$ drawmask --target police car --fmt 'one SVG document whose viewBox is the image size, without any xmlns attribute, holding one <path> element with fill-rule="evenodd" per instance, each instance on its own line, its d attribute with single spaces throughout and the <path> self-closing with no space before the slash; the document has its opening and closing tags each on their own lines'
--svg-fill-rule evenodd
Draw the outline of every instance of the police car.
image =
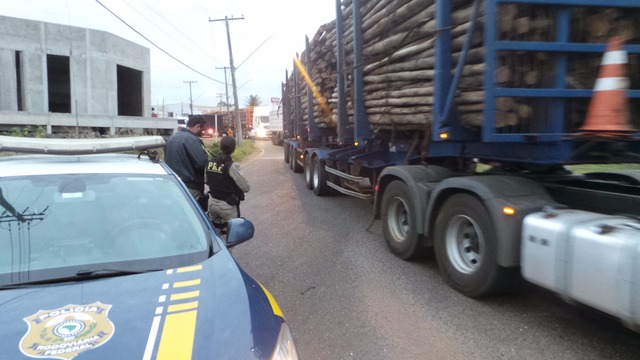
<svg viewBox="0 0 640 360">
<path fill-rule="evenodd" d="M 298 359 L 290 330 L 278 305 L 267 290 L 238 266 L 227 249 L 253 237 L 253 225 L 245 219 L 233 219 L 228 225 L 225 244 L 180 180 L 156 155 L 152 149 L 164 146 L 162 137 L 72 140 L 0 137 L 0 150 L 32 154 L 0 156 L 0 330 L 1 358 L 90 359 Z M 114 153 L 129 150 L 135 154 Z"/>
</svg>

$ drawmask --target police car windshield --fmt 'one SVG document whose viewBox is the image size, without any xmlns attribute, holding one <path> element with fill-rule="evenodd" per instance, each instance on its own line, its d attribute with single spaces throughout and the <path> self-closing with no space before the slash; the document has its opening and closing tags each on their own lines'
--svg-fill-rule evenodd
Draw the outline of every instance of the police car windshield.
<svg viewBox="0 0 640 360">
<path fill-rule="evenodd" d="M 137 271 L 188 265 L 206 259 L 209 253 L 207 230 L 202 220 L 175 178 L 169 175 L 85 174 L 66 175 L 0 177 L 0 286 L 19 282 L 71 276 L 82 269 L 122 268 L 123 264 Z"/>
</svg>

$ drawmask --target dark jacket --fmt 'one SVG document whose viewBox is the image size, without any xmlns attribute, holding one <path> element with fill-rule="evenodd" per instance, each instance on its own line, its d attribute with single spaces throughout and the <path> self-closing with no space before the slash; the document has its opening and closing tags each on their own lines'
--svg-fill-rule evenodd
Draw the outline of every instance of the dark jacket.
<svg viewBox="0 0 640 360">
<path fill-rule="evenodd" d="M 165 162 L 181 179 L 189 188 L 204 190 L 204 173 L 208 158 L 203 142 L 200 138 L 185 128 L 180 131 L 173 134 L 167 141 L 165 147 Z"/>
<path fill-rule="evenodd" d="M 230 205 L 238 205 L 240 201 L 245 200 L 244 193 L 229 174 L 233 162 L 230 156 L 223 154 L 208 162 L 206 173 L 206 177 L 209 188 L 209 193 L 212 198 L 225 201 Z"/>
</svg>

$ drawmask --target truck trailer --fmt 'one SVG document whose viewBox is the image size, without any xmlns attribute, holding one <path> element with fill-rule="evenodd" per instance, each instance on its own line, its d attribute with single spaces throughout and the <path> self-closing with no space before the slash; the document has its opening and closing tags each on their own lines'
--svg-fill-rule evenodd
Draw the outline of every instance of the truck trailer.
<svg viewBox="0 0 640 360">
<path fill-rule="evenodd" d="M 202 133 L 202 137 L 210 137 L 219 136 L 219 134 L 223 132 L 223 130 L 226 126 L 224 116 L 219 114 L 218 115 L 214 114 L 199 114 L 205 119 L 206 125 Z M 189 119 L 190 118 L 195 115 L 189 115 Z"/>
<path fill-rule="evenodd" d="M 270 118 L 271 106 L 253 106 L 251 116 L 251 120 L 250 127 L 255 131 L 257 139 L 271 139 Z"/>
<path fill-rule="evenodd" d="M 294 62 L 291 74 L 287 71 L 283 88 L 284 160 L 294 172 L 304 172 L 306 186 L 319 196 L 340 193 L 373 202 L 373 216 L 381 221 L 383 234 L 390 251 L 402 259 L 414 259 L 432 250 L 443 278 L 458 292 L 474 298 L 509 290 L 520 278 L 553 291 L 567 301 L 584 304 L 620 319 L 626 326 L 637 331 L 640 325 L 640 171 L 626 170 L 625 164 L 640 163 L 640 143 L 636 127 L 640 121 L 640 7 L 638 0 L 336 0 L 336 20 L 321 26 Z M 570 171 L 572 164 L 621 164 L 618 171 L 602 171 L 580 174 Z"/>
</svg>

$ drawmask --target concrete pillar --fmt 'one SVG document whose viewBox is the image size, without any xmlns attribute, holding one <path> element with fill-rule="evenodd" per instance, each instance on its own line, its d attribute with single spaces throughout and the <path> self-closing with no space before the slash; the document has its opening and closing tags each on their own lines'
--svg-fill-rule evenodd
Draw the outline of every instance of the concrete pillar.
<svg viewBox="0 0 640 360">
<path fill-rule="evenodd" d="M 0 51 L 0 70 L 0 110 L 11 111 L 18 111 L 17 94 L 17 89 L 16 66 L 15 57 L 16 52 L 12 50 L 4 49 Z"/>
</svg>

